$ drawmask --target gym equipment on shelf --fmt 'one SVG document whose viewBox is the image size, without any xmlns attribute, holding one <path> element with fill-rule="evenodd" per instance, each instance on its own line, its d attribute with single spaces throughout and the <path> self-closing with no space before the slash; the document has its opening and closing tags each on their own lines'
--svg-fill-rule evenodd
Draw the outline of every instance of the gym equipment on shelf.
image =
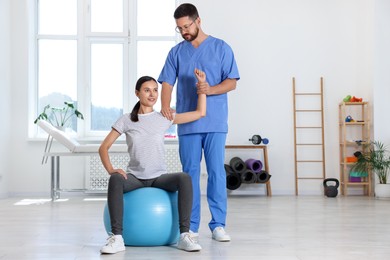
<svg viewBox="0 0 390 260">
<path fill-rule="evenodd" d="M 246 164 L 244 162 L 241 158 L 237 157 L 233 157 L 230 161 L 229 165 L 230 165 L 233 170 L 234 171 L 239 174 L 241 174 L 247 170 Z"/>
<path fill-rule="evenodd" d="M 262 170 L 258 173 L 256 173 L 257 177 L 257 182 L 260 183 L 264 183 L 268 182 L 271 177 L 271 176 L 267 171 L 263 170 Z"/>
<path fill-rule="evenodd" d="M 226 181 L 227 189 L 231 190 L 235 190 L 239 188 L 240 187 L 242 182 L 239 174 L 235 172 L 234 171 L 230 165 L 226 164 L 223 166 L 225 167 L 226 177 Z"/>
<path fill-rule="evenodd" d="M 253 135 L 251 139 L 249 139 L 250 142 L 251 140 L 253 144 L 257 145 L 263 143 L 265 145 L 269 143 L 269 140 L 267 138 L 263 138 L 259 135 Z"/>
<path fill-rule="evenodd" d="M 254 159 L 247 159 L 245 162 L 247 168 L 251 170 L 256 173 L 258 173 L 262 170 L 263 166 L 262 162 L 260 160 Z"/>
</svg>

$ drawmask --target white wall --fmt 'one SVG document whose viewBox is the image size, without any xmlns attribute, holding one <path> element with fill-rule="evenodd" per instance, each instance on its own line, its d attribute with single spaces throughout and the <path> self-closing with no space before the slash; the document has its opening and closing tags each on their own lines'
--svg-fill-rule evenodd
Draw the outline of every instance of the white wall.
<svg viewBox="0 0 390 260">
<path fill-rule="evenodd" d="M 390 118 L 389 114 L 390 108 L 390 102 L 385 98 L 390 96 L 390 72 L 389 74 L 390 63 L 390 2 L 385 0 L 376 0 L 375 27 L 375 67 L 376 68 L 374 75 L 374 100 L 375 102 L 374 111 L 375 129 L 374 134 L 376 140 L 380 140 L 387 144 L 390 144 Z"/>
<path fill-rule="evenodd" d="M 273 192 L 279 194 L 293 194 L 294 184 L 294 147 L 292 82 L 291 78 L 296 77 L 298 89 L 318 91 L 320 77 L 324 76 L 326 161 L 327 176 L 339 178 L 338 133 L 338 104 L 348 93 L 371 101 L 372 71 L 373 1 L 337 0 L 331 1 L 249 0 L 244 1 L 238 5 L 227 5 L 225 1 L 219 1 L 195 1 L 199 7 L 205 31 L 215 36 L 225 39 L 235 51 L 241 75 L 237 90 L 230 95 L 230 130 L 228 142 L 236 144 L 247 143 L 250 136 L 257 133 L 270 139 L 269 152 Z M 317 184 L 317 195 L 321 190 L 321 185 Z"/>
<path fill-rule="evenodd" d="M 9 180 L 8 192 L 10 196 L 17 195 L 33 194 L 38 195 L 49 195 L 50 179 L 48 164 L 44 167 L 40 165 L 43 148 L 43 143 L 32 142 L 28 140 L 28 126 L 32 124 L 32 120 L 28 118 L 29 109 L 28 105 L 29 85 L 28 79 L 29 79 L 28 67 L 29 61 L 28 49 L 29 39 L 29 33 L 28 29 L 31 25 L 28 20 L 29 14 L 27 7 L 33 1 L 10 1 L 11 10 L 10 14 L 11 24 L 11 79 L 12 85 L 11 90 L 11 94 L 13 101 L 11 106 L 12 116 L 10 122 L 12 128 L 10 142 L 10 157 L 11 171 L 8 176 Z"/>
<path fill-rule="evenodd" d="M 0 158 L 0 198 L 7 196 L 8 190 L 7 180 L 8 178 L 8 173 L 10 169 L 9 158 L 9 147 L 10 131 L 9 124 L 11 116 L 10 113 L 11 104 L 10 99 L 10 90 L 11 86 L 10 81 L 10 27 L 9 19 L 10 19 L 9 13 L 10 9 L 8 0 L 0 0 L 0 88 L 1 90 L 0 99 L 1 122 L 0 127 Z"/>
<path fill-rule="evenodd" d="M 246 0 L 241 2 L 221 0 L 198 0 L 192 2 L 198 6 L 204 31 L 229 43 L 234 49 L 241 76 L 237 89 L 229 95 L 230 105 L 228 144 L 249 144 L 248 139 L 254 134 L 259 134 L 270 139 L 269 149 L 270 169 L 272 176 L 272 190 L 274 195 L 283 194 L 294 194 L 294 180 L 292 86 L 291 78 L 296 76 L 298 88 L 318 90 L 320 77 L 324 76 L 325 92 L 326 167 L 328 177 L 339 177 L 338 151 L 338 104 L 348 93 L 372 101 L 373 73 L 376 67 L 386 65 L 377 62 L 373 64 L 374 23 L 374 3 L 380 9 L 381 5 L 386 5 L 386 1 L 362 0 Z M 11 95 L 16 101 L 9 105 L 13 115 L 10 121 L 12 127 L 12 150 L 8 159 L 12 171 L 9 175 L 9 196 L 32 194 L 48 195 L 50 183 L 48 165 L 40 165 L 44 142 L 27 141 L 27 130 L 30 123 L 28 116 L 28 26 L 26 5 L 28 1 L 23 1 L 8 1 L 11 5 L 12 56 L 11 79 L 12 84 Z M 74 165 L 69 162 L 63 165 L 71 170 Z M 320 195 L 320 184 L 314 192 Z M 1 28 L 1 33 L 8 30 Z M 81 167 L 74 167 L 78 172 Z"/>
</svg>

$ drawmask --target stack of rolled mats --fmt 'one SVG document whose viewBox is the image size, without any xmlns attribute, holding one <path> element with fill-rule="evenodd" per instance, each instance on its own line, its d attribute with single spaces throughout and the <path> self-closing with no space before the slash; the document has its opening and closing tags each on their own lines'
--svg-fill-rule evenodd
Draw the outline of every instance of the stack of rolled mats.
<svg viewBox="0 0 390 260">
<path fill-rule="evenodd" d="M 227 188 L 230 190 L 234 190 L 239 188 L 242 183 L 267 183 L 271 176 L 267 171 L 263 170 L 262 171 L 263 165 L 261 161 L 256 159 L 249 159 L 244 162 L 241 158 L 237 157 L 233 157 L 228 164 L 224 165 L 226 173 L 227 183 Z"/>
</svg>

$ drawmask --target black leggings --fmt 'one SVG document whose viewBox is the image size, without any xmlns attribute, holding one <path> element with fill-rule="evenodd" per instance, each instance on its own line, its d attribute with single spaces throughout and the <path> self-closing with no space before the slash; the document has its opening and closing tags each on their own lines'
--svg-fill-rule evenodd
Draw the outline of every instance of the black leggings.
<svg viewBox="0 0 390 260">
<path fill-rule="evenodd" d="M 112 174 L 109 179 L 107 201 L 111 223 L 111 232 L 115 235 L 122 235 L 123 227 L 123 194 L 142 187 L 154 187 L 166 190 L 166 191 L 173 192 L 178 191 L 178 207 L 179 219 L 180 233 L 189 232 L 193 195 L 191 179 L 189 175 L 184 173 L 172 173 L 168 174 L 164 174 L 156 178 L 147 180 L 137 179 L 133 174 L 127 174 L 127 180 L 121 174 Z"/>
</svg>

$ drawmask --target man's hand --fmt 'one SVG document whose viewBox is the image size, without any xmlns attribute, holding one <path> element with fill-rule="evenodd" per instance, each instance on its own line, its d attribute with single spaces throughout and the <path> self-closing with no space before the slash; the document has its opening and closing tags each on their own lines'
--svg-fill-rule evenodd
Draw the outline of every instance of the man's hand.
<svg viewBox="0 0 390 260">
<path fill-rule="evenodd" d="M 197 83 L 197 94 L 203 94 L 210 95 L 211 93 L 211 89 L 208 83 L 206 82 L 202 83 Z"/>
</svg>

